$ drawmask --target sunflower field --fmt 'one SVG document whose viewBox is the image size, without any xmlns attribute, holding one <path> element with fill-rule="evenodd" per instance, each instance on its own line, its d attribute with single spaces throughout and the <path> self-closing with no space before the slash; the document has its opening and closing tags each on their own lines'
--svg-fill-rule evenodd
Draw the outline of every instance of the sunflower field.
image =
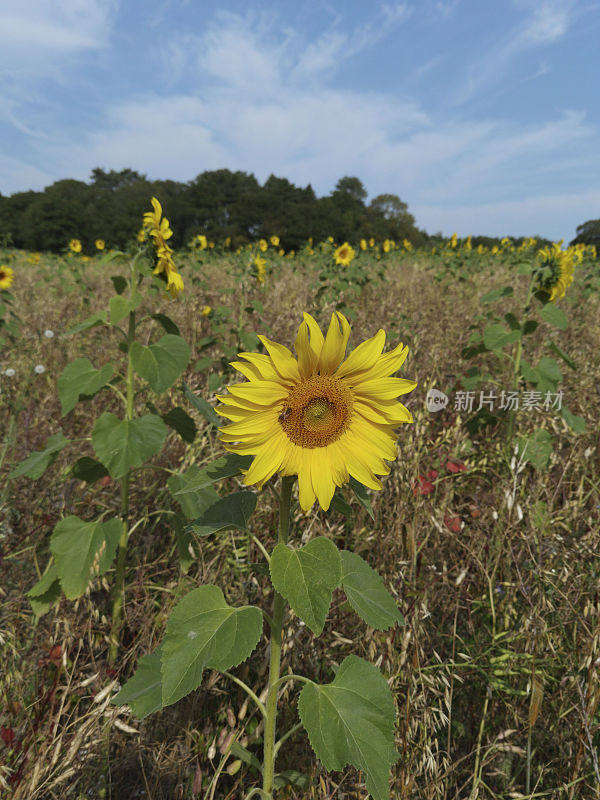
<svg viewBox="0 0 600 800">
<path fill-rule="evenodd" d="M 354 242 L 310 239 L 295 250 L 284 250 L 281 230 L 241 247 L 200 234 L 176 250 L 167 209 L 153 196 L 123 250 L 98 237 L 91 249 L 72 237 L 58 255 L 0 248 L 0 797 L 21 800 L 121 798 L 233 800 L 565 798 L 600 797 L 600 441 L 600 263 L 594 246 L 506 239 L 490 247 L 456 235 L 433 246 L 364 237 Z"/>
</svg>

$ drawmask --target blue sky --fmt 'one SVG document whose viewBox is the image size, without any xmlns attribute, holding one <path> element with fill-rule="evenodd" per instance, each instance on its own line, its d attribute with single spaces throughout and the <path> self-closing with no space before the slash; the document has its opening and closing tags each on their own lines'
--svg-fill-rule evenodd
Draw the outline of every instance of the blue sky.
<svg viewBox="0 0 600 800">
<path fill-rule="evenodd" d="M 328 194 L 342 175 L 358 175 L 372 197 L 381 192 L 397 193 L 408 204 L 420 228 L 445 234 L 536 235 L 571 240 L 579 223 L 600 217 L 600 109 L 598 89 L 600 70 L 600 0 L 417 0 L 377 3 L 354 0 L 299 0 L 273 3 L 233 0 L 2 0 L 0 7 L 0 193 L 40 188 L 66 176 L 88 181 L 92 168 L 134 168 L 150 177 L 187 181 L 206 169 L 226 168 L 253 172 L 263 182 L 271 172 L 303 186 L 310 182 L 318 195 Z"/>
</svg>

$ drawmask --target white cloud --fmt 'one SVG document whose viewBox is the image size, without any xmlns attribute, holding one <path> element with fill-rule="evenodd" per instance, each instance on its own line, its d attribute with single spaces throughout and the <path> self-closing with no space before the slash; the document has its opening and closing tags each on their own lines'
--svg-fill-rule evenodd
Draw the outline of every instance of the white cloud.
<svg viewBox="0 0 600 800">
<path fill-rule="evenodd" d="M 18 78 L 37 76 L 56 71 L 57 63 L 72 54 L 81 51 L 103 47 L 107 43 L 111 20 L 116 9 L 116 0 L 27 0 L 4 0 L 0 6 L 0 72 Z"/>
<path fill-rule="evenodd" d="M 416 214 L 419 223 L 432 233 L 440 230 L 447 236 L 456 231 L 461 238 L 470 234 L 497 236 L 509 235 L 520 236 L 538 235 L 555 240 L 562 238 L 567 242 L 576 236 L 576 226 L 596 215 L 600 205 L 600 191 L 591 190 L 586 192 L 545 195 L 535 195 L 517 200 L 494 203 L 455 206 L 417 205 L 410 209 Z"/>
</svg>

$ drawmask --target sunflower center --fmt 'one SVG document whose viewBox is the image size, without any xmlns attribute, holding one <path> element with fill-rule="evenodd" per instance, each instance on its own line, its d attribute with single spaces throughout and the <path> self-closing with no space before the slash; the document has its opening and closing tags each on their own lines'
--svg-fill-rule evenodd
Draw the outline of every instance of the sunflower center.
<svg viewBox="0 0 600 800">
<path fill-rule="evenodd" d="M 350 420 L 353 405 L 351 391 L 341 380 L 327 375 L 317 375 L 311 377 L 294 387 L 284 402 L 279 421 L 288 438 L 296 445 L 309 449 L 326 446 L 337 440 L 346 429 Z"/>
</svg>

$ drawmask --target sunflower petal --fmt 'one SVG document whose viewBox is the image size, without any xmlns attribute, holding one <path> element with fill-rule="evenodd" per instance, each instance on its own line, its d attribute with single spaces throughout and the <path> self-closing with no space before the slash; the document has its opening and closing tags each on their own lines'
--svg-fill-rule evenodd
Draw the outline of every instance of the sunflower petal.
<svg viewBox="0 0 600 800">
<path fill-rule="evenodd" d="M 337 312 L 338 320 L 335 314 L 332 315 L 328 331 L 320 356 L 318 366 L 321 374 L 332 374 L 343 360 L 345 355 L 346 348 L 350 333 L 350 326 L 347 320 L 341 313 Z"/>
<path fill-rule="evenodd" d="M 337 370 L 335 374 L 336 377 L 346 377 L 358 372 L 362 372 L 370 369 L 381 355 L 385 342 L 385 332 L 381 328 L 377 334 L 359 345 L 350 353 L 348 357 Z"/>
</svg>

